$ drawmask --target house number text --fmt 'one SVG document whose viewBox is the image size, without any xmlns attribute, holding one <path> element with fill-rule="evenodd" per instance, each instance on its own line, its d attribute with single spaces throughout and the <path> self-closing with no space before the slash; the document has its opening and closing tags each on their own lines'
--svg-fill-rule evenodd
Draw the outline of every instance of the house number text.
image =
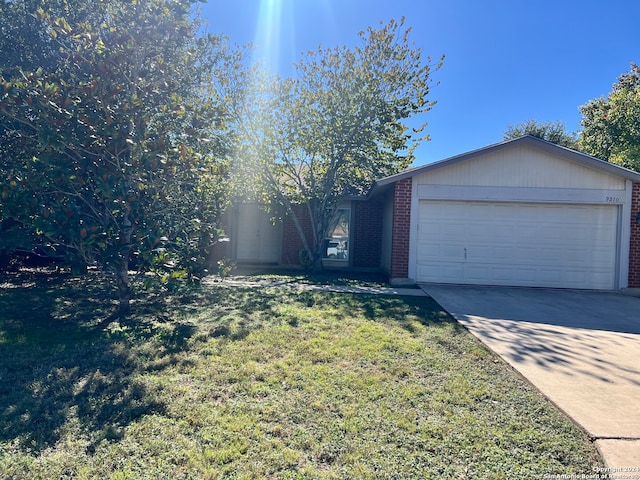
<svg viewBox="0 0 640 480">
<path fill-rule="evenodd" d="M 620 197 L 610 196 L 606 196 L 604 200 L 608 203 L 619 203 L 620 201 Z"/>
</svg>

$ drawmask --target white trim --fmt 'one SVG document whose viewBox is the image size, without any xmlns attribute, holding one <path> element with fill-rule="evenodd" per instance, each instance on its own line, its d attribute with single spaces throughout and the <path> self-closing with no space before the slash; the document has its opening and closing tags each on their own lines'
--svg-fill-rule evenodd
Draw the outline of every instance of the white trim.
<svg viewBox="0 0 640 480">
<path fill-rule="evenodd" d="M 631 201 L 629 185 L 633 182 L 627 180 L 627 190 L 599 189 L 539 188 L 477 186 L 443 185 L 422 184 L 415 187 L 418 200 L 463 200 L 521 202 L 552 203 L 572 203 L 607 204 L 630 205 Z M 630 210 L 626 213 L 630 214 Z"/>
</svg>

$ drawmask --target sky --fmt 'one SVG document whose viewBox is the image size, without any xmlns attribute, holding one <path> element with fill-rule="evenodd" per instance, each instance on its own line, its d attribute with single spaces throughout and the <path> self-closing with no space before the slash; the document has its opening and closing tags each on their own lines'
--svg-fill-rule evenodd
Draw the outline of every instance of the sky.
<svg viewBox="0 0 640 480">
<path fill-rule="evenodd" d="M 209 32 L 227 35 L 232 43 L 240 45 L 253 42 L 256 49 L 254 54 L 282 76 L 294 76 L 293 63 L 303 58 L 302 53 L 322 47 L 359 44 L 358 32 L 404 16 L 408 27 L 412 28 L 409 40 L 435 63 L 444 54 L 444 66 L 432 74 L 431 100 L 438 101 L 433 109 L 412 121 L 416 125 L 428 122 L 425 132 L 432 138 L 416 149 L 414 167 L 501 142 L 507 127 L 533 119 L 540 122 L 563 122 L 569 132 L 579 131 L 581 115 L 579 107 L 592 99 L 608 95 L 618 76 L 630 70 L 630 62 L 640 63 L 640 0 L 338 0 L 209 0 L 202 7 L 201 16 L 207 22 Z"/>
</svg>

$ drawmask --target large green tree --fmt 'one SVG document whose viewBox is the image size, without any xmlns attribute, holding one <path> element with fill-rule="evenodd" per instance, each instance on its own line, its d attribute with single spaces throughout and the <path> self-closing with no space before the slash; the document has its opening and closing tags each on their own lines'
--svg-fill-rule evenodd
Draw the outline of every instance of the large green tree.
<svg viewBox="0 0 640 480">
<path fill-rule="evenodd" d="M 359 33 L 360 43 L 353 47 L 320 48 L 316 51 L 307 53 L 296 65 L 296 74 L 293 78 L 275 81 L 264 78 L 256 82 L 256 75 L 246 79 L 245 100 L 238 116 L 243 132 L 244 157 L 254 161 L 245 171 L 255 172 L 262 181 L 262 190 L 269 201 L 282 206 L 293 219 L 312 264 L 319 269 L 322 250 L 332 216 L 342 200 L 365 193 L 374 180 L 398 172 L 411 164 L 416 146 L 427 137 L 422 133 L 425 125 L 411 129 L 406 121 L 430 110 L 436 104 L 429 99 L 432 71 L 440 68 L 443 58 L 434 63 L 409 41 L 410 30 L 401 19 Z M 295 205 L 304 205 L 311 219 L 312 235 L 306 238 Z"/>
<path fill-rule="evenodd" d="M 96 1 L 88 11 L 79 1 L 59 0 L 49 3 L 26 1 L 4 2 L 28 10 L 43 45 L 54 58 L 39 67 L 36 52 L 20 59 L 0 69 L 0 122 L 6 147 L 0 153 L 4 178 L 0 190 L 3 218 L 16 219 L 82 261 L 99 265 L 115 274 L 121 313 L 128 313 L 131 295 L 128 271 L 132 255 L 137 255 L 139 265 L 154 264 L 187 272 L 198 255 L 216 240 L 216 220 L 225 205 L 228 143 L 225 134 L 225 113 L 217 79 L 238 68 L 237 59 L 221 37 L 199 34 L 200 26 L 194 18 L 191 0 L 129 0 L 121 2 Z M 11 31 L 10 26 L 2 25 L 0 31 Z M 18 43 L 26 41 L 14 31 Z M 5 41 L 2 48 L 8 49 L 12 43 Z"/>
<path fill-rule="evenodd" d="M 640 67 L 633 62 L 629 71 L 621 75 L 606 98 L 602 97 L 590 101 L 580 107 L 583 116 L 581 124 L 583 128 L 580 138 L 580 145 L 584 151 L 597 157 L 640 172 Z"/>
<path fill-rule="evenodd" d="M 503 137 L 504 140 L 514 139 L 525 135 L 529 135 L 546 140 L 546 141 L 573 149 L 579 148 L 578 141 L 578 135 L 567 131 L 564 123 L 558 122 L 540 122 L 530 119 L 525 122 L 509 126 Z"/>
<path fill-rule="evenodd" d="M 55 18 L 65 16 L 74 23 L 90 16 L 99 17 L 104 10 L 101 3 L 90 0 L 75 3 L 72 8 L 67 2 L 55 0 L 1 0 L 0 5 L 0 70 L 4 79 L 16 78 L 27 72 L 38 69 L 51 72 L 62 59 L 58 54 L 59 44 L 63 39 L 52 36 L 35 13 L 41 7 Z M 42 252 L 46 251 L 41 244 L 42 237 L 27 225 L 7 215 L 10 210 L 4 189 L 5 195 L 0 204 L 0 254 L 10 253 L 16 248 L 38 249 Z M 0 122 L 0 178 L 7 180 L 15 165 L 15 159 L 20 156 L 38 156 L 37 144 L 26 141 L 15 133 L 21 129 L 20 122 L 4 116 Z"/>
</svg>

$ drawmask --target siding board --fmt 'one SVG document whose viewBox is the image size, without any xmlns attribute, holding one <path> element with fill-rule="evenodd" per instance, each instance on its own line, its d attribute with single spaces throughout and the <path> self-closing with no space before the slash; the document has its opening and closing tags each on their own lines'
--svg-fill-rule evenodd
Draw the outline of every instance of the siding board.
<svg viewBox="0 0 640 480">
<path fill-rule="evenodd" d="M 501 187 L 601 189 L 625 190 L 625 179 L 583 165 L 576 162 L 558 158 L 546 152 L 523 145 L 486 154 L 472 159 L 418 175 L 414 179 L 415 184 L 492 186 Z"/>
</svg>

